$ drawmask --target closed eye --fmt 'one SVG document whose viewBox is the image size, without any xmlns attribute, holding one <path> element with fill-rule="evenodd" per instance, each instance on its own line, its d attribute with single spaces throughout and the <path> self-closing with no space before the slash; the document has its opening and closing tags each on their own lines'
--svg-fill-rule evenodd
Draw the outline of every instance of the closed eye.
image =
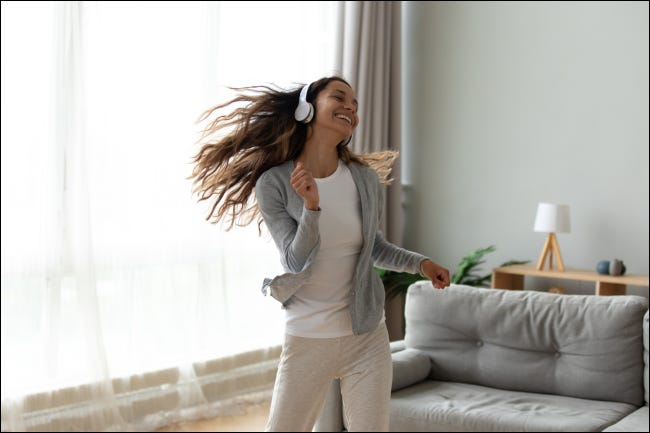
<svg viewBox="0 0 650 433">
<path fill-rule="evenodd" d="M 342 102 L 345 100 L 345 96 L 347 96 L 345 92 L 339 89 L 336 89 L 335 91 L 336 93 L 332 96 L 334 97 L 338 100 Z M 358 110 L 358 103 L 356 99 L 355 98 L 352 102 L 355 107 L 355 111 Z"/>
</svg>

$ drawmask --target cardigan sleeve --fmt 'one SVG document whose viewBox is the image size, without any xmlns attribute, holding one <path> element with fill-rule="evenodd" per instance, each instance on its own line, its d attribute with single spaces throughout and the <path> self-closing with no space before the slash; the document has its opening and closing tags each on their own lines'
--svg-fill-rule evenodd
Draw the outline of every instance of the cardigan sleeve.
<svg viewBox="0 0 650 433">
<path fill-rule="evenodd" d="M 378 229 L 375 234 L 371 256 L 375 265 L 384 269 L 401 272 L 420 273 L 420 265 L 427 257 L 400 247 L 386 240 L 382 232 Z M 377 227 L 381 227 L 383 212 L 383 207 L 385 202 L 384 195 L 384 190 L 380 184 L 378 177 L 373 170 L 371 181 L 372 188 L 376 201 L 376 221 Z"/>
<path fill-rule="evenodd" d="M 428 257 L 422 255 L 397 246 L 387 241 L 384 237 L 381 231 L 377 231 L 375 237 L 372 256 L 375 266 L 385 269 L 401 272 L 407 272 L 415 274 L 421 274 L 420 269 L 420 263 Z"/>
<path fill-rule="evenodd" d="M 298 273 L 303 271 L 312 263 L 320 245 L 319 223 L 320 211 L 313 211 L 302 207 L 302 213 L 299 220 L 294 219 L 287 210 L 286 190 L 282 186 L 282 182 L 273 175 L 267 171 L 260 176 L 255 187 L 255 194 L 262 217 L 281 255 L 281 263 L 287 272 Z"/>
</svg>

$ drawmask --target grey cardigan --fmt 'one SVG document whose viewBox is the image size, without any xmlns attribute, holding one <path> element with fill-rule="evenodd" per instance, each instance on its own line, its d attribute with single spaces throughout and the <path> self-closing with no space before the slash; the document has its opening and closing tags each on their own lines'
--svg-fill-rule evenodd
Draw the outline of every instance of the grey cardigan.
<svg viewBox="0 0 650 433">
<path fill-rule="evenodd" d="M 320 247 L 319 222 L 320 211 L 306 210 L 303 200 L 290 185 L 290 176 L 294 168 L 293 160 L 289 160 L 264 172 L 259 178 L 255 187 L 255 194 L 263 220 L 269 230 L 280 253 L 281 263 L 286 273 L 264 281 L 262 290 L 265 295 L 269 294 L 289 309 L 291 298 L 309 278 L 311 265 Z M 427 257 L 406 250 L 386 241 L 379 228 L 384 202 L 384 194 L 375 169 L 350 162 L 349 168 L 360 196 L 363 242 L 353 280 L 350 309 L 353 333 L 357 335 L 374 330 L 382 318 L 385 296 L 383 284 L 373 266 L 396 271 L 420 272 L 420 263 Z"/>
</svg>

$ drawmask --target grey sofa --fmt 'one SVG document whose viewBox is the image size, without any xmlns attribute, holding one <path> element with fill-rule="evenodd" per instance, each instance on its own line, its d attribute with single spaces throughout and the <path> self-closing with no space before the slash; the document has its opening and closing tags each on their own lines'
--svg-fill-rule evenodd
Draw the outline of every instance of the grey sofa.
<svg viewBox="0 0 650 433">
<path fill-rule="evenodd" d="M 453 285 L 444 290 L 435 290 L 428 281 L 420 281 L 410 286 L 406 301 L 406 331 L 404 340 L 391 343 L 393 354 L 393 390 L 391 398 L 390 431 L 648 431 L 648 299 L 637 296 L 620 296 L 562 295 L 533 291 L 512 291 Z M 342 415 L 340 389 L 335 381 L 315 431 L 340 431 L 346 428 Z"/>
</svg>

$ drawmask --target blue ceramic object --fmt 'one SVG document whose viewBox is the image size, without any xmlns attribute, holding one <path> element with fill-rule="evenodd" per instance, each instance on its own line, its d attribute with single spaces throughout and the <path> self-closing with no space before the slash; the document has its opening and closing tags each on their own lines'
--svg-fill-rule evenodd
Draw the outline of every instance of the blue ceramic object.
<svg viewBox="0 0 650 433">
<path fill-rule="evenodd" d="M 605 260 L 598 262 L 596 269 L 598 273 L 604 275 L 608 275 L 609 273 L 610 266 L 610 262 L 606 260 Z"/>
</svg>

